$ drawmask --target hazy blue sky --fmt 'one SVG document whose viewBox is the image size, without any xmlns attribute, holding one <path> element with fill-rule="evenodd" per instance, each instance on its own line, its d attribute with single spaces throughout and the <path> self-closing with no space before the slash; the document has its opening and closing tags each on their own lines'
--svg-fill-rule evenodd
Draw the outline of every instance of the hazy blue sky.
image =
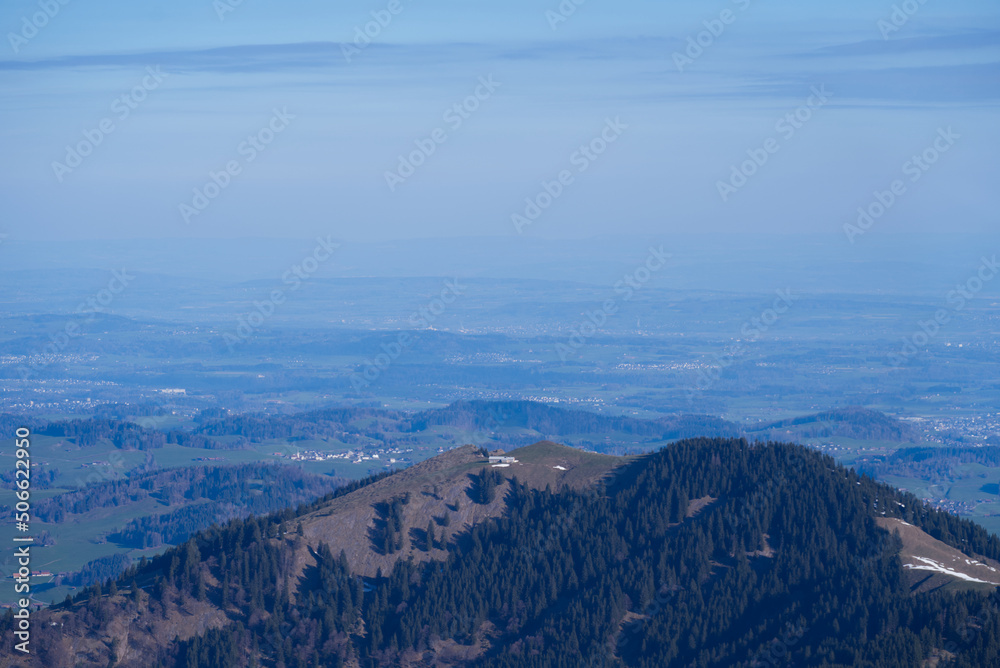
<svg viewBox="0 0 1000 668">
<path fill-rule="evenodd" d="M 245 0 L 220 18 L 218 10 L 236 0 L 174 0 L 167 2 L 12 0 L 0 7 L 0 69 L 2 233 L 14 239 L 306 236 L 325 234 L 356 240 L 518 234 L 511 219 L 566 169 L 573 181 L 522 233 L 541 237 L 743 231 L 836 233 L 898 178 L 906 188 L 869 234 L 920 231 L 995 231 L 1000 87 L 1000 5 L 994 0 L 911 0 L 916 13 L 889 25 L 894 2 L 688 1 L 588 0 L 563 22 L 552 23 L 559 1 L 486 3 L 399 0 L 401 9 L 369 44 L 345 55 L 343 48 L 390 0 L 357 2 Z M 438 128 L 445 139 L 404 182 L 388 186 L 386 174 Z M 771 138 L 777 149 L 737 191 L 720 194 L 719 183 Z M 231 160 L 241 170 L 196 216 L 180 211 Z M 931 146 L 950 127 L 947 151 L 916 180 L 910 158 Z M 778 120 L 809 102 L 812 87 L 832 93 L 825 102 L 816 98 L 792 132 Z M 282 128 L 252 161 L 246 139 L 272 124 Z M 460 125 L 446 110 L 478 91 L 483 99 Z M 721 34 L 702 36 L 703 52 L 678 66 L 676 58 L 707 25 Z M 616 139 L 593 161 L 574 152 L 602 134 Z M 89 142 L 84 133 L 101 140 L 70 172 L 66 148 Z M 59 9 L 37 31 L 24 27 L 47 3 Z M 490 93 L 479 82 L 490 78 L 500 85 Z M 295 117 L 272 122 L 275 108 Z M 141 99 L 120 100 L 137 86 Z M 618 130 L 606 130 L 607 119 L 620 119 Z"/>
</svg>

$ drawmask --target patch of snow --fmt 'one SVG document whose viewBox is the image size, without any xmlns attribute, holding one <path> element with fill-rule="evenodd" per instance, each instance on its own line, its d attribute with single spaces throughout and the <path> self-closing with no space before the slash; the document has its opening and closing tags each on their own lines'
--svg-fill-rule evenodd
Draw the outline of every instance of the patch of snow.
<svg viewBox="0 0 1000 668">
<path fill-rule="evenodd" d="M 564 471 L 568 470 L 564 467 L 559 465 L 553 466 L 554 469 L 556 469 Z"/>
<path fill-rule="evenodd" d="M 508 467 L 511 465 L 506 463 L 502 463 L 500 464 L 496 464 L 490 465 L 494 468 L 503 467 Z"/>
<path fill-rule="evenodd" d="M 929 558 L 915 556 L 914 559 L 923 562 L 923 565 L 909 564 L 904 564 L 904 568 L 929 571 L 941 573 L 955 577 L 966 581 L 982 583 L 994 585 L 1000 585 L 1000 583 L 985 581 L 953 570 Z"/>
</svg>

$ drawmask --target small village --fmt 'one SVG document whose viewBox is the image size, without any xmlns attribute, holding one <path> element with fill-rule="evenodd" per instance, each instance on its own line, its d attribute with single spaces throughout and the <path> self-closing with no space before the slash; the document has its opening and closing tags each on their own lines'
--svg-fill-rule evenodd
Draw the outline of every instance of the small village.
<svg viewBox="0 0 1000 668">
<path fill-rule="evenodd" d="M 272 452 L 271 455 L 294 461 L 314 461 L 345 460 L 351 463 L 358 464 L 366 462 L 374 462 L 381 463 L 385 466 L 392 466 L 398 464 L 411 464 L 411 459 L 407 455 L 413 452 L 412 448 L 381 448 L 371 452 L 359 450 L 350 450 L 342 452 L 334 452 L 310 450 L 302 450 L 291 453 L 283 452 Z"/>
</svg>

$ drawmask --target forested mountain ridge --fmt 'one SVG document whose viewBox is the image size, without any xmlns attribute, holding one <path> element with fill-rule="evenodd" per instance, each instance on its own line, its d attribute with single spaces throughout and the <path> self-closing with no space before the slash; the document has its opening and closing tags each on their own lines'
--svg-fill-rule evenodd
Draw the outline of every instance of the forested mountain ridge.
<svg viewBox="0 0 1000 668">
<path fill-rule="evenodd" d="M 90 447 L 103 440 L 120 449 L 153 449 L 172 444 L 211 449 L 234 449 L 274 439 L 305 440 L 335 437 L 346 443 L 364 444 L 367 439 L 399 444 L 410 442 L 412 436 L 436 427 L 446 427 L 464 434 L 475 434 L 508 446 L 528 445 L 539 440 L 577 440 L 591 449 L 601 450 L 604 439 L 588 440 L 613 434 L 634 436 L 641 442 L 658 443 L 692 437 L 728 437 L 751 436 L 756 438 L 789 439 L 841 436 L 849 438 L 919 443 L 920 437 L 910 424 L 880 412 L 855 406 L 756 425 L 741 425 L 712 415 L 678 414 L 654 418 L 609 415 L 526 400 L 508 401 L 471 400 L 417 412 L 365 407 L 328 408 L 291 414 L 230 414 L 223 409 L 203 411 L 189 429 L 155 430 L 114 416 L 47 422 L 0 415 L 0 423 L 15 428 L 29 423 L 35 433 L 68 439 L 80 447 Z"/>
<path fill-rule="evenodd" d="M 899 557 L 901 540 L 878 525 L 879 518 L 899 518 L 972 558 L 1000 559 L 1000 541 L 974 524 L 924 506 L 918 499 L 837 465 L 831 458 L 798 446 L 694 438 L 622 464 L 606 483 L 539 490 L 512 477 L 497 482 L 492 468 L 480 464 L 467 481 L 470 504 L 503 492 L 504 513 L 453 535 L 437 560 L 397 560 L 391 571 L 360 578 L 346 558 L 298 527 L 306 519 L 400 474 L 349 486 L 312 505 L 265 518 L 240 520 L 199 533 L 183 545 L 134 568 L 109 586 L 91 588 L 71 603 L 35 614 L 35 640 L 43 653 L 23 663 L 28 666 L 432 666 L 678 666 L 825 665 L 915 666 L 928 665 L 982 666 L 1000 663 L 1000 620 L 995 601 L 981 591 L 913 593 Z M 303 548 L 315 559 L 296 580 L 286 577 Z"/>
</svg>

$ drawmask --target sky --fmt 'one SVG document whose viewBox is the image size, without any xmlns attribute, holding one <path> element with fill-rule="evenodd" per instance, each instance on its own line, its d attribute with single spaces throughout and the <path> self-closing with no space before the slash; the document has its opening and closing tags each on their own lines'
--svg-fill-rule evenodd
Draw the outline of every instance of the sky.
<svg viewBox="0 0 1000 668">
<path fill-rule="evenodd" d="M 11 0 L 0 7 L 0 149 L 0 240 L 173 239 L 318 236 L 373 242 L 442 237 L 528 237 L 574 239 L 620 234 L 823 234 L 850 239 L 851 234 L 986 233 L 996 232 L 996 158 L 1000 128 L 1000 6 L 993 0 L 808 3 L 779 0 L 572 1 L 478 3 L 431 0 L 324 1 L 186 0 L 135 3 L 118 0 Z"/>
</svg>

